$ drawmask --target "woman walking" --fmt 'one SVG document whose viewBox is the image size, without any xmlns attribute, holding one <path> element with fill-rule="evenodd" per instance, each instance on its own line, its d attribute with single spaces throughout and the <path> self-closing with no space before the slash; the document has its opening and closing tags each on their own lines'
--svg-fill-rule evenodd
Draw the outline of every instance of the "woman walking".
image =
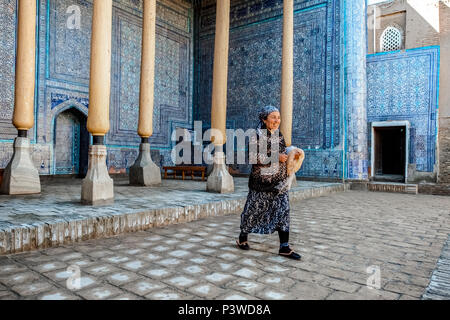
<svg viewBox="0 0 450 320">
<path fill-rule="evenodd" d="M 253 163 L 249 181 L 249 191 L 244 210 L 241 215 L 241 223 L 240 227 L 241 231 L 237 243 L 238 247 L 244 250 L 249 250 L 248 237 L 248 233 L 269 234 L 278 231 L 280 242 L 279 254 L 286 257 L 298 260 L 302 257 L 293 251 L 289 246 L 289 228 L 290 222 L 289 211 L 288 177 L 286 164 L 287 158 L 285 140 L 279 129 L 280 123 L 280 112 L 276 107 L 270 106 L 265 106 L 259 113 L 259 122 L 256 135 L 249 143 L 256 143 L 258 149 L 254 165 Z M 276 163 L 271 163 L 266 160 L 276 157 Z M 262 146 L 267 146 L 267 152 L 259 150 Z"/>
</svg>

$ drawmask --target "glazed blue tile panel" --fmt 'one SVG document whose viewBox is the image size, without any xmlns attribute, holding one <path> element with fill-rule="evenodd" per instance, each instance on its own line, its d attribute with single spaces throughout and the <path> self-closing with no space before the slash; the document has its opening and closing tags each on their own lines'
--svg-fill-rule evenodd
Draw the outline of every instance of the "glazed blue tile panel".
<svg viewBox="0 0 450 320">
<path fill-rule="evenodd" d="M 293 124 L 293 144 L 307 150 L 307 159 L 298 175 L 309 176 L 339 177 L 342 167 L 342 151 L 332 150 L 340 144 L 341 129 L 340 122 L 340 74 L 339 25 L 340 13 L 338 1 L 296 1 L 294 20 L 294 101 Z M 231 1 L 231 20 L 228 79 L 227 128 L 240 128 L 244 130 L 255 128 L 258 122 L 257 113 L 259 107 L 269 104 L 280 106 L 282 32 L 282 1 L 267 2 L 263 1 Z M 205 127 L 209 127 L 211 102 L 214 41 L 215 3 L 206 1 L 203 5 L 200 15 L 200 28 L 198 50 L 195 119 L 203 121 Z"/>
<path fill-rule="evenodd" d="M 344 35 L 341 41 L 343 49 L 345 53 L 343 58 L 344 68 L 344 87 L 343 91 L 344 97 L 344 110 L 346 117 L 345 138 L 346 136 L 346 163 L 344 175 L 346 178 L 362 180 L 368 178 L 368 167 L 369 159 L 367 135 L 367 83 L 366 66 L 367 44 L 367 29 L 366 0 L 343 0 L 344 22 Z"/>
<path fill-rule="evenodd" d="M 409 163 L 415 163 L 418 171 L 432 172 L 436 161 L 437 117 L 439 62 L 439 47 L 428 47 L 416 49 L 382 54 L 369 55 L 367 59 L 368 91 L 368 123 L 376 121 L 401 120 L 409 120 L 411 124 Z"/>
</svg>

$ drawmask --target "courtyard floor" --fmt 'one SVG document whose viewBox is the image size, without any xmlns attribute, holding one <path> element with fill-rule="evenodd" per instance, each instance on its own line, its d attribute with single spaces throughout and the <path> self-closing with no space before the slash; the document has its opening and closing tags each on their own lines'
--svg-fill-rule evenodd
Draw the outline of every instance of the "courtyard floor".
<svg viewBox="0 0 450 320">
<path fill-rule="evenodd" d="M 0 256 L 0 299 L 303 299 L 420 299 L 426 291 L 450 231 L 450 197 L 367 192 L 361 191 L 347 191 L 320 197 L 291 202 L 291 230 L 290 243 L 302 256 L 302 261 L 293 261 L 277 255 L 278 247 L 278 235 L 250 235 L 251 251 L 240 251 L 234 243 L 239 231 L 239 214 L 210 217 L 186 223 L 181 223 L 118 236 L 12 255 Z M 76 282 L 78 271 L 82 281 Z"/>
</svg>

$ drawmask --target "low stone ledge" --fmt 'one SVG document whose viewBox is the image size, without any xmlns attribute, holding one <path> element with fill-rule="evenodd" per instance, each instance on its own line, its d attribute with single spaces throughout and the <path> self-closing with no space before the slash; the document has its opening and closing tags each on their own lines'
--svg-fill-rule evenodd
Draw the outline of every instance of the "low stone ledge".
<svg viewBox="0 0 450 320">
<path fill-rule="evenodd" d="M 418 189 L 419 187 L 419 193 L 435 195 L 444 195 L 449 196 L 450 194 L 450 184 L 438 184 L 430 183 L 428 184 L 419 184 Z"/>
<path fill-rule="evenodd" d="M 243 198 L 183 206 L 168 207 L 149 210 L 136 213 L 122 214 L 113 213 L 81 220 L 70 220 L 56 219 L 46 222 L 20 225 L 0 228 L 0 255 L 5 255 L 42 249 L 94 239 L 114 236 L 126 233 L 141 231 L 172 224 L 188 222 L 214 216 L 242 213 L 246 200 L 245 196 Z M 349 183 L 336 185 L 307 188 L 290 192 L 290 201 L 297 201 L 322 196 L 333 193 L 346 191 L 350 189 Z"/>
</svg>

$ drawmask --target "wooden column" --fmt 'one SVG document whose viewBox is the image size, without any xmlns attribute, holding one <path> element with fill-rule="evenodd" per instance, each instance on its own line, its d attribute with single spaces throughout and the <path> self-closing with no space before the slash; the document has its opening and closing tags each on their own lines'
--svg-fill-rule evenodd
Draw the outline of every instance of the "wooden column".
<svg viewBox="0 0 450 320">
<path fill-rule="evenodd" d="M 226 141 L 226 120 L 227 98 L 228 63 L 229 45 L 229 26 L 230 4 L 230 0 L 217 0 L 215 44 L 214 56 L 213 77 L 212 99 L 211 120 L 211 127 L 216 130 L 220 131 L 221 135 L 213 133 L 213 140 L 214 145 L 223 145 Z"/>
<path fill-rule="evenodd" d="M 234 191 L 234 181 L 227 169 L 223 147 L 226 141 L 226 120 L 227 98 L 228 65 L 229 43 L 230 0 L 217 0 L 216 15 L 216 24 L 213 75 L 212 104 L 211 115 L 211 129 L 212 127 L 211 140 L 215 144 L 214 163 L 214 167 L 207 181 L 207 192 L 230 193 Z"/>
<path fill-rule="evenodd" d="M 41 192 L 41 188 L 39 174 L 33 163 L 31 156 L 31 152 L 30 141 L 27 136 L 29 131 L 34 125 L 34 102 L 36 69 L 35 71 L 36 43 L 36 0 L 19 0 L 18 5 L 18 15 L 17 46 L 15 72 L 15 101 L 13 117 L 13 125 L 18 129 L 18 135 L 14 142 L 14 152 L 12 157 L 5 170 L 0 188 L 1 193 L 10 194 L 32 194 Z"/>
<path fill-rule="evenodd" d="M 87 124 L 88 131 L 94 136 L 103 136 L 108 132 L 110 127 L 109 117 L 111 64 L 111 47 L 112 13 L 112 0 L 93 1 L 93 13 L 91 47 L 90 76 L 89 99 L 89 110 Z"/>
<path fill-rule="evenodd" d="M 293 41 L 294 11 L 293 0 L 284 0 L 283 17 L 283 33 L 282 56 L 282 70 L 281 93 L 281 120 L 280 129 L 285 139 L 287 148 L 292 144 L 292 125 L 293 103 Z"/>
<path fill-rule="evenodd" d="M 112 22 L 112 0 L 93 0 L 93 19 L 92 24 L 91 47 L 90 76 L 89 99 L 89 110 L 87 124 L 87 129 L 93 136 L 93 140 L 94 144 L 90 146 L 89 153 L 89 165 L 87 174 L 82 184 L 81 199 L 82 203 L 92 205 L 108 203 L 112 202 L 114 198 L 113 181 L 109 176 L 106 164 L 107 149 L 105 145 L 104 136 L 108 132 L 110 127 L 109 118 L 111 67 L 111 44 Z"/>
<path fill-rule="evenodd" d="M 140 146 L 140 152 L 135 162 L 130 168 L 129 178 L 130 184 L 135 185 L 147 186 L 156 185 L 161 183 L 161 175 L 160 168 L 153 162 L 151 158 L 149 138 L 153 133 L 154 88 L 155 68 L 156 12 L 156 0 L 143 0 L 143 20 L 142 43 L 140 90 L 140 103 L 139 116 L 138 133 L 142 139 Z"/>
</svg>

